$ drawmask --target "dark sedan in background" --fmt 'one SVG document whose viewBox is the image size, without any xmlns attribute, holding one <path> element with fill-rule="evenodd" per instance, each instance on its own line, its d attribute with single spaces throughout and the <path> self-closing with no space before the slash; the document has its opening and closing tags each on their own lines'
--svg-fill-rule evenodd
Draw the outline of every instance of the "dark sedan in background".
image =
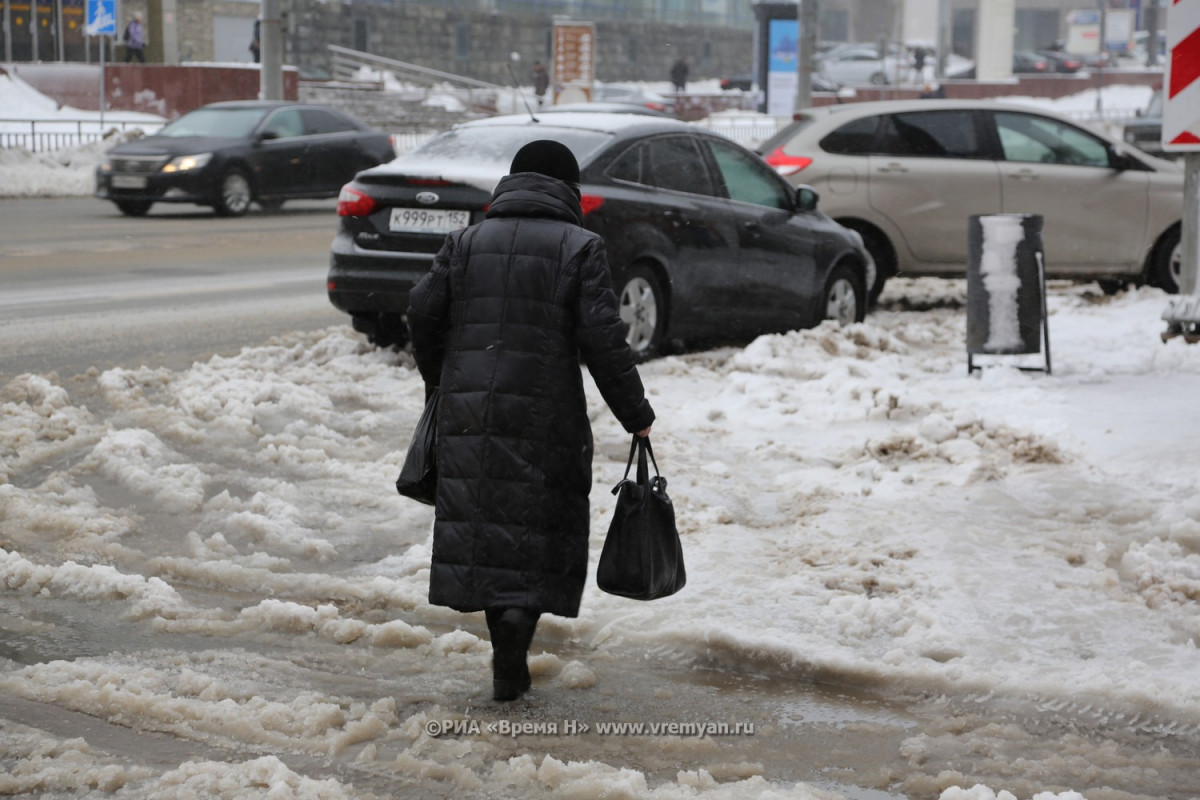
<svg viewBox="0 0 1200 800">
<path fill-rule="evenodd" d="M 410 288 L 428 271 L 448 232 L 482 220 L 493 190 L 520 146 L 537 139 L 553 139 L 571 148 L 581 165 L 581 201 L 585 227 L 603 236 L 629 342 L 642 359 L 693 343 L 728 340 L 810 326 L 832 317 L 844 324 L 862 320 L 874 267 L 858 234 L 836 224 L 816 208 L 817 196 L 809 187 L 793 188 L 755 154 L 732 141 L 679 121 L 642 116 L 580 113 L 547 115 L 538 121 L 525 114 L 463 123 L 393 162 L 361 173 L 343 189 L 338 203 L 339 225 L 332 247 L 327 289 L 333 306 L 352 315 L 354 327 L 381 347 L 406 343 L 405 314 Z"/>
<path fill-rule="evenodd" d="M 1165 159 L 1179 158 L 1182 153 L 1163 150 L 1162 134 L 1163 95 L 1161 89 L 1153 93 L 1146 107 L 1138 112 L 1136 118 L 1126 123 L 1123 129 L 1123 140 L 1147 153 Z"/>
<path fill-rule="evenodd" d="M 336 110 L 320 106 L 278 101 L 238 101 L 213 104 L 188 112 L 161 128 L 157 134 L 121 145 L 107 152 L 96 172 L 96 196 L 113 202 L 125 215 L 142 216 L 158 201 L 212 206 L 219 215 L 237 216 L 245 213 L 253 200 L 268 209 L 276 209 L 289 199 L 334 197 L 358 171 L 392 160 L 395 154 L 388 136 Z"/>
</svg>

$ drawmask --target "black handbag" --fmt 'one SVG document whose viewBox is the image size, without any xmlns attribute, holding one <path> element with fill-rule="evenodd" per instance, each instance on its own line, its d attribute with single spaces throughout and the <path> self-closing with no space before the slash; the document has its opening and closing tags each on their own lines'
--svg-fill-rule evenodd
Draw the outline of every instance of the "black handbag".
<svg viewBox="0 0 1200 800">
<path fill-rule="evenodd" d="M 402 495 L 429 505 L 434 505 L 437 479 L 436 461 L 435 457 L 437 410 L 439 394 L 435 389 L 431 394 L 418 421 L 396 484 L 397 491 Z"/>
<path fill-rule="evenodd" d="M 597 585 L 604 592 L 633 599 L 649 600 L 670 596 L 681 590 L 687 581 L 681 544 L 676 526 L 673 505 L 666 492 L 667 481 L 658 472 L 649 439 L 634 435 L 624 478 L 612 490 L 617 496 L 616 509 L 605 540 L 597 569 Z M 628 480 L 635 454 L 637 458 L 636 480 Z M 653 479 L 649 475 L 647 457 L 656 469 Z"/>
</svg>

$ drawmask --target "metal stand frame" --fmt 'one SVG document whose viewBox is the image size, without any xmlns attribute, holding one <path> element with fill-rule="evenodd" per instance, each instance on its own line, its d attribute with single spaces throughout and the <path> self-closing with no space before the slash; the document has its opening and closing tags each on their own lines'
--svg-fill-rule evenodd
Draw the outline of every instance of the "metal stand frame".
<svg viewBox="0 0 1200 800">
<path fill-rule="evenodd" d="M 1045 271 L 1042 253 L 1038 252 L 1038 267 L 1041 296 L 1042 337 L 1041 348 L 1044 355 L 1044 365 L 1040 367 L 1026 366 L 1019 366 L 1018 369 L 1022 371 L 1029 371 L 1044 372 L 1048 375 L 1052 374 L 1051 354 L 1047 302 Z M 977 370 L 982 371 L 984 365 L 976 365 L 973 358 L 974 354 L 968 348 L 968 375 L 972 375 Z M 1002 354 L 985 354 L 989 355 L 1004 355 Z"/>
</svg>

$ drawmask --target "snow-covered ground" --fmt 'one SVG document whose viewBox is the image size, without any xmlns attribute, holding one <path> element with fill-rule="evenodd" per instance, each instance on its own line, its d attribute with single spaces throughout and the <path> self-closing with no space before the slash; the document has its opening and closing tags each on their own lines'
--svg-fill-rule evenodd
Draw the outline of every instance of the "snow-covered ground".
<svg viewBox="0 0 1200 800">
<path fill-rule="evenodd" d="M 65 376 L 3 375 L 0 479 L 2 616 L 25 640 L 42 641 L 50 656 L 10 664 L 0 679 L 2 692 L 188 739 L 225 742 L 267 753 L 339 754 L 353 743 L 356 762 L 472 792 L 497 779 L 523 797 L 810 797 L 804 786 L 780 785 L 759 768 L 714 781 L 719 762 L 649 785 L 601 748 L 581 763 L 563 763 L 544 736 L 516 754 L 485 737 L 433 738 L 421 726 L 441 719 L 537 720 L 537 708 L 567 701 L 582 716 L 646 721 L 612 697 L 622 679 L 602 667 L 639 652 L 686 670 L 689 665 L 883 690 L 888 696 L 1013 705 L 1196 747 L 1200 733 L 1200 478 L 1193 466 L 1200 442 L 1193 409 L 1200 386 L 1200 348 L 1158 341 L 1164 296 L 1148 288 L 1111 298 L 1087 287 L 1055 286 L 1049 305 L 1054 374 L 1020 372 L 1012 356 L 968 377 L 961 281 L 896 281 L 866 324 L 762 337 L 747 346 L 658 360 L 641 369 L 657 411 L 656 450 L 674 500 L 689 567 L 689 585 L 675 598 L 642 605 L 588 589 L 579 620 L 548 619 L 540 629 L 534 693 L 524 708 L 487 708 L 488 645 L 479 622 L 425 603 L 432 512 L 395 495 L 391 485 L 421 404 L 422 385 L 408 355 L 371 349 L 345 326 L 252 348 L 183 369 L 110 369 L 80 383 Z M 254 775 L 284 769 L 278 763 L 182 764 L 170 771 L 122 770 L 80 745 L 54 741 L 19 754 L 9 741 L 5 763 L 31 787 L 112 774 L 135 797 L 168 796 L 166 786 L 225 781 L 233 788 L 207 796 L 256 798 Z M 1087 792 L 1127 770 L 1097 749 L 1085 768 L 1031 755 L 1016 763 L 1009 786 Z M 591 391 L 597 453 L 592 549 L 598 553 L 628 440 Z M 904 744 L 914 765 L 896 784 L 922 797 L 945 776 L 924 776 L 919 764 L 956 739 L 913 736 Z M 316 686 L 291 674 L 320 651 L 335 660 Z M 418 659 L 410 685 L 387 679 L 390 659 Z M 278 797 L 363 797 L 341 784 Z M 1200 772 L 1190 784 L 1141 796 L 1188 797 L 1200 791 Z M 91 628 L 77 654 L 68 640 L 73 618 Z M 352 700 L 351 686 L 382 672 L 379 686 Z M 123 636 L 138 642 L 132 651 L 111 644 Z"/>
<path fill-rule="evenodd" d="M 286 337 L 181 369 L 117 368 L 80 376 L 0 373 L 0 669 L 0 702 L 60 711 L 62 734 L 0 720 L 0 793 L 51 798 L 315 798 L 436 797 L 615 798 L 830 798 L 839 792 L 782 778 L 788 712 L 777 704 L 756 721 L 754 757 L 741 754 L 747 737 L 575 737 L 563 720 L 652 722 L 660 711 L 694 723 L 736 723 L 753 717 L 723 693 L 662 685 L 643 709 L 625 699 L 637 669 L 654 669 L 690 682 L 697 668 L 800 686 L 809 681 L 947 708 L 943 731 L 914 730 L 898 744 L 904 768 L 857 777 L 866 797 L 1049 800 L 1200 797 L 1200 424 L 1200 348 L 1159 340 L 1166 295 L 1147 288 L 1107 297 L 1094 287 L 1053 284 L 1049 300 L 1053 374 L 1018 370 L 1039 357 L 996 357 L 973 376 L 966 369 L 963 281 L 894 280 L 865 324 L 764 336 L 745 346 L 659 359 L 641 368 L 657 412 L 655 451 L 675 502 L 690 580 L 679 596 L 643 605 L 588 589 L 579 619 L 545 619 L 534 647 L 534 689 L 526 702 L 500 707 L 486 699 L 489 651 L 482 622 L 426 603 L 432 511 L 397 496 L 391 486 L 422 403 L 422 385 L 409 355 L 371 349 L 346 326 Z M 592 562 L 599 551 L 629 442 L 589 384 L 596 443 Z M 96 718 L 139 733 L 137 758 L 120 759 L 94 742 L 85 723 Z M 1002 709 L 1019 709 L 1057 732 L 1028 741 Z M 953 722 L 963 705 L 982 710 L 984 722 L 968 731 Z M 26 180 L 35 168 L 0 164 L 1 186 Z M 541 723 L 542 731 L 474 730 L 477 725 Z M 874 721 L 830 725 L 866 735 Z M 458 721 L 455 736 L 434 729 Z"/>
</svg>

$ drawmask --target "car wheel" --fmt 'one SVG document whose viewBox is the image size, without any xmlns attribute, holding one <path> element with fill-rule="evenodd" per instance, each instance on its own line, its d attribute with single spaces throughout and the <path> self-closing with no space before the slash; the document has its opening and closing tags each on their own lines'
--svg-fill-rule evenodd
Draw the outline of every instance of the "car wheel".
<svg viewBox="0 0 1200 800">
<path fill-rule="evenodd" d="M 646 266 L 635 266 L 626 272 L 619 296 L 619 316 L 627 326 L 626 339 L 634 353 L 640 360 L 648 359 L 662 352 L 666 326 L 666 299 L 657 276 Z"/>
<path fill-rule="evenodd" d="M 226 172 L 220 182 L 220 192 L 214 206 L 216 213 L 222 216 L 240 216 L 246 213 L 252 200 L 252 192 L 249 181 L 244 172 L 238 169 L 233 169 Z"/>
<path fill-rule="evenodd" d="M 854 270 L 844 264 L 838 264 L 833 268 L 827 281 L 822 297 L 822 305 L 823 319 L 836 320 L 842 327 L 864 320 L 866 305 L 862 279 Z"/>
<path fill-rule="evenodd" d="M 114 203 L 120 211 L 125 215 L 133 217 L 138 217 L 143 216 L 148 212 L 154 201 L 142 200 L 118 200 Z"/>
<path fill-rule="evenodd" d="M 887 85 L 889 82 L 887 75 L 881 71 L 870 75 L 869 82 L 873 85 Z"/>
<path fill-rule="evenodd" d="M 1178 293 L 1182 277 L 1182 254 L 1181 233 L 1180 228 L 1176 227 L 1163 236 L 1159 241 L 1155 249 L 1151 266 L 1150 283 L 1170 294 Z"/>
<path fill-rule="evenodd" d="M 840 223 L 862 235 L 864 245 L 874 262 L 876 267 L 874 284 L 868 289 L 867 299 L 868 307 L 874 307 L 888 279 L 894 275 L 896 271 L 895 255 L 889 242 L 883 234 L 875 229 L 866 225 L 852 221 Z"/>
</svg>

